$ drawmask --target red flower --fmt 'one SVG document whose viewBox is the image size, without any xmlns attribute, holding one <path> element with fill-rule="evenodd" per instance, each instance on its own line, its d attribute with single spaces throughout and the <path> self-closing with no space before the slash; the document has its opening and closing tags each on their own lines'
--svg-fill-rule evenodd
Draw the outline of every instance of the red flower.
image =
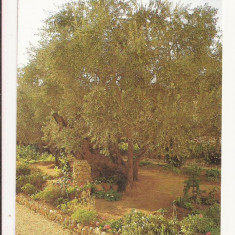
<svg viewBox="0 0 235 235">
<path fill-rule="evenodd" d="M 104 228 L 106 230 L 111 229 L 111 226 L 109 225 L 105 225 Z"/>
<path fill-rule="evenodd" d="M 212 235 L 211 232 L 207 232 L 206 235 Z"/>
<path fill-rule="evenodd" d="M 198 215 L 200 216 L 198 217 L 203 218 L 203 215 L 201 214 Z"/>
</svg>

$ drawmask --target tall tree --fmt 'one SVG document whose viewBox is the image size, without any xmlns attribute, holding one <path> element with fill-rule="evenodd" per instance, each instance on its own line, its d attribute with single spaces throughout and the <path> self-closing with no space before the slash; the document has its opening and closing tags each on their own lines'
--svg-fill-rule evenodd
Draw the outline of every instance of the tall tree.
<svg viewBox="0 0 235 235">
<path fill-rule="evenodd" d="M 32 113 L 41 110 L 41 105 L 45 105 L 46 114 L 42 119 L 40 131 L 44 132 L 43 140 L 50 145 L 84 157 L 94 154 L 102 157 L 109 156 L 115 164 L 124 164 L 117 145 L 122 141 L 128 142 L 128 160 L 127 167 L 128 181 L 130 188 L 138 178 L 138 169 L 139 161 L 149 149 L 157 149 L 158 153 L 166 154 L 166 148 L 173 155 L 179 155 L 188 156 L 188 143 L 194 139 L 203 135 L 213 136 L 219 139 L 220 133 L 221 73 L 221 58 L 220 47 L 216 25 L 216 10 L 207 5 L 193 9 L 177 6 L 174 9 L 170 3 L 158 0 L 152 1 L 146 6 L 140 5 L 133 1 L 111 0 L 90 0 L 70 3 L 63 6 L 60 11 L 49 18 L 43 31 L 41 44 L 34 54 L 34 61 L 38 70 L 33 77 L 27 70 L 22 77 L 32 77 L 31 84 L 36 75 L 39 82 L 33 90 L 37 93 L 38 102 L 42 101 L 39 106 L 34 103 Z M 139 145 L 139 151 L 134 154 L 133 145 Z M 21 84 L 18 89 L 24 89 Z M 33 93 L 28 93 L 29 98 Z M 19 115 L 23 114 L 19 109 Z"/>
</svg>

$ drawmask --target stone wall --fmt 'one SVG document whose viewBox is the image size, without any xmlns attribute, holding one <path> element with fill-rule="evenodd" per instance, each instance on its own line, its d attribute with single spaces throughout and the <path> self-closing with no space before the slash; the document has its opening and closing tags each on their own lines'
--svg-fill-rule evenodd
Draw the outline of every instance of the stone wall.
<svg viewBox="0 0 235 235">
<path fill-rule="evenodd" d="M 89 164 L 86 160 L 78 160 L 74 162 L 73 167 L 73 179 L 76 185 L 77 184 L 79 187 L 81 184 L 85 184 L 89 181 L 90 183 L 91 179 L 91 168 Z"/>
</svg>

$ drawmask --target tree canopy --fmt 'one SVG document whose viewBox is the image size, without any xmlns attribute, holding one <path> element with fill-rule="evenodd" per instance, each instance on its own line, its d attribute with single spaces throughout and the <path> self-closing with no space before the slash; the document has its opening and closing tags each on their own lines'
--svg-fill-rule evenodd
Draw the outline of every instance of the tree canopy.
<svg viewBox="0 0 235 235">
<path fill-rule="evenodd" d="M 170 155 L 187 156 L 189 143 L 198 138 L 204 136 L 216 139 L 219 146 L 221 127 L 221 44 L 218 31 L 216 27 L 216 10 L 207 5 L 202 6 L 192 9 L 182 6 L 173 7 L 170 2 L 158 0 L 151 1 L 146 5 L 141 5 L 134 1 L 112 0 L 94 0 L 80 1 L 63 5 L 59 11 L 48 18 L 42 31 L 40 46 L 32 49 L 32 55 L 29 64 L 21 69 L 18 80 L 18 143 L 23 144 L 36 144 L 64 150 L 78 157 L 82 155 L 86 156 L 85 146 L 89 146 L 89 150 L 110 158 L 117 164 L 124 164 L 117 145 L 123 142 L 128 142 L 128 161 L 127 168 L 129 185 L 133 186 L 133 181 L 138 179 L 138 162 L 147 151 L 156 151 L 160 154 L 165 155 L 167 150 Z M 139 152 L 134 154 L 133 147 L 134 143 L 139 146 Z"/>
</svg>

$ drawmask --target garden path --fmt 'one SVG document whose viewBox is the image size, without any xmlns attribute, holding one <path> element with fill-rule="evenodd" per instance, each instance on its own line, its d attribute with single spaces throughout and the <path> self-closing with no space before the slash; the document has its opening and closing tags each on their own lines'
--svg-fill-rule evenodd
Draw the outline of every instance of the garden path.
<svg viewBox="0 0 235 235">
<path fill-rule="evenodd" d="M 63 228 L 64 227 L 59 224 L 54 222 L 47 219 L 43 216 L 39 214 L 36 213 L 25 206 L 16 203 L 16 235 L 67 235 L 71 235 L 76 234 L 71 231 Z"/>
</svg>

